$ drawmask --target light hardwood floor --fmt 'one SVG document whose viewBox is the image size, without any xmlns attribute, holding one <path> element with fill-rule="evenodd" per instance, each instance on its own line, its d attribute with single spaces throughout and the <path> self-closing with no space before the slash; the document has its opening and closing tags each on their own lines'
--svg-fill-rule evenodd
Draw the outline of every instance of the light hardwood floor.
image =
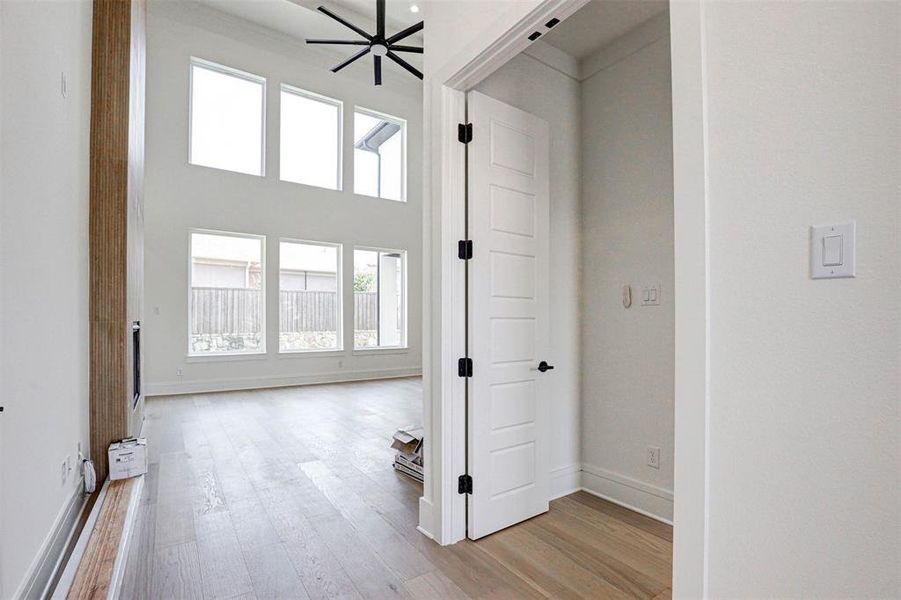
<svg viewBox="0 0 901 600">
<path fill-rule="evenodd" d="M 122 598 L 240 598 L 275 599 L 314 598 L 663 598 L 669 596 L 672 528 L 581 492 L 551 502 L 551 512 L 478 541 L 440 547 L 415 530 L 421 486 L 391 469 L 390 437 L 396 428 L 421 420 L 421 380 L 419 378 L 158 398 L 147 401 L 145 429 L 151 462 L 145 485 L 123 584 Z"/>
</svg>

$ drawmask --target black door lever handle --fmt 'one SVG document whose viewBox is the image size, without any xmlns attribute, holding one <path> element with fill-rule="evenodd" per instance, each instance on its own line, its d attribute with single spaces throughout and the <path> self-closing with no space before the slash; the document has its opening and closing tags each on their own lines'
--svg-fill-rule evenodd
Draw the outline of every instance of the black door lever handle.
<svg viewBox="0 0 901 600">
<path fill-rule="evenodd" d="M 546 361 L 541 361 L 538 367 L 538 371 L 539 371 L 543 373 L 549 370 L 555 369 L 553 365 L 549 365 Z"/>
</svg>

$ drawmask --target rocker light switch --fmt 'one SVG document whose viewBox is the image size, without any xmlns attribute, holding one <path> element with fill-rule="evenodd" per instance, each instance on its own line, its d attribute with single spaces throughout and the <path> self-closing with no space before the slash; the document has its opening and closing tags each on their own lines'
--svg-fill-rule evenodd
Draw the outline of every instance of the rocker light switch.
<svg viewBox="0 0 901 600">
<path fill-rule="evenodd" d="M 643 286 L 641 298 L 642 300 L 642 306 L 656 306 L 660 304 L 660 283 Z"/>
<path fill-rule="evenodd" d="M 823 239 L 823 266 L 833 267 L 842 265 L 842 237 L 841 233 L 836 235 L 826 235 Z"/>
<path fill-rule="evenodd" d="M 822 226 L 815 226 L 811 228 L 811 275 L 812 279 L 855 277 L 855 222 L 845 224 Z"/>
</svg>

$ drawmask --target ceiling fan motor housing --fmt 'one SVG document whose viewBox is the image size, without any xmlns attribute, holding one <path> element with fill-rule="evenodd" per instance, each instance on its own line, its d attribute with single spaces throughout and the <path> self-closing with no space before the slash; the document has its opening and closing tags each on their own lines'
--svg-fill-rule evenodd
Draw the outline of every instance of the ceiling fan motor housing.
<svg viewBox="0 0 901 600">
<path fill-rule="evenodd" d="M 376 26 L 378 31 L 374 34 L 370 34 L 321 5 L 318 10 L 356 33 L 364 39 L 353 40 L 322 40 L 306 39 L 307 44 L 328 44 L 366 46 L 340 64 L 331 69 L 335 73 L 371 52 L 373 56 L 374 74 L 374 83 L 378 86 L 382 84 L 382 77 L 381 60 L 383 56 L 388 58 L 421 80 L 424 74 L 395 53 L 400 52 L 423 53 L 423 48 L 397 44 L 402 40 L 422 30 L 425 23 L 421 21 L 391 36 L 386 37 L 385 26 L 385 0 L 376 0 Z"/>
</svg>

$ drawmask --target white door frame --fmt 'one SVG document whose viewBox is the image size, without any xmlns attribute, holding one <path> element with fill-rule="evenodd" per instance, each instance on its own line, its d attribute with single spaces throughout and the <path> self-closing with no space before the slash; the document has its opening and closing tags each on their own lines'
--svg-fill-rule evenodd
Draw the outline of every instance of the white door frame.
<svg viewBox="0 0 901 600">
<path fill-rule="evenodd" d="M 442 544 L 452 544 L 466 537 L 465 498 L 457 493 L 456 480 L 465 467 L 465 380 L 456 376 L 457 358 L 464 356 L 465 302 L 463 265 L 456 255 L 457 241 L 464 238 L 465 172 L 464 146 L 457 141 L 457 123 L 465 122 L 465 93 L 529 45 L 527 35 L 554 17 L 565 19 L 589 0 L 544 0 L 522 20 L 501 34 L 474 58 L 425 80 L 425 180 L 424 231 L 424 415 L 426 434 L 426 479 L 420 505 L 420 530 Z M 704 25 L 704 0 L 670 0 L 672 70 L 674 169 L 675 324 L 674 596 L 695 598 L 707 596 L 708 417 L 708 304 L 706 112 Z"/>
</svg>

